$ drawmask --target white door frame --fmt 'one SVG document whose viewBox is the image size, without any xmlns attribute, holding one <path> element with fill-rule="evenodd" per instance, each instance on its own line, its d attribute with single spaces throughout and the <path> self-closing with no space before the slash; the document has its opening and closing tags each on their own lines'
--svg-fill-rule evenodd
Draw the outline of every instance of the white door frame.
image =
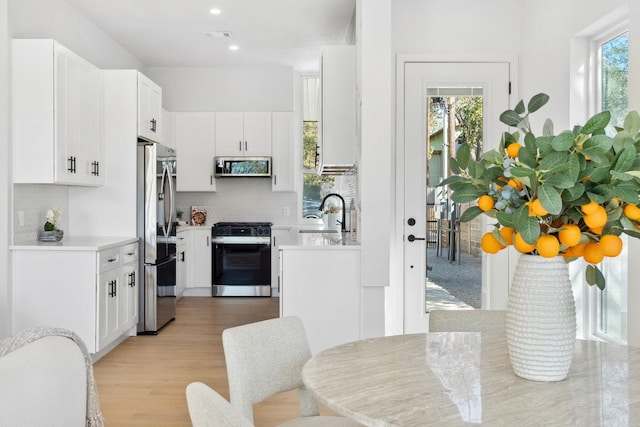
<svg viewBox="0 0 640 427">
<path fill-rule="evenodd" d="M 386 291 L 387 308 L 386 313 L 387 334 L 404 334 L 404 256 L 403 252 L 404 218 L 404 157 L 405 153 L 404 140 L 405 136 L 404 131 L 405 79 L 404 74 L 405 64 L 410 62 L 469 63 L 508 62 L 510 69 L 511 91 L 509 101 L 510 105 L 515 105 L 515 101 L 519 99 L 519 84 L 518 57 L 514 55 L 439 55 L 417 54 L 398 54 L 396 62 L 396 143 L 395 175 L 396 181 L 395 194 L 394 219 L 392 250 L 396 253 L 391 257 L 397 261 L 391 264 L 391 286 Z M 509 271 L 504 273 L 510 278 L 513 272 Z"/>
</svg>

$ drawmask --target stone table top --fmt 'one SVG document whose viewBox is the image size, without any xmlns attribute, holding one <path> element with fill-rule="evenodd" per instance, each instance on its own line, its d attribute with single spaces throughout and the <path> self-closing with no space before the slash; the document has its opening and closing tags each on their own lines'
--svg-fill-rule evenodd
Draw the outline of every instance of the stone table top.
<svg viewBox="0 0 640 427">
<path fill-rule="evenodd" d="M 519 378 L 512 372 L 504 335 L 480 333 L 444 332 L 383 337 L 353 342 L 323 351 L 308 361 L 303 370 L 303 380 L 319 401 L 335 411 L 367 426 L 462 426 L 471 424 L 493 426 L 640 426 L 640 348 L 576 339 L 574 358 L 567 380 L 549 383 L 531 381 Z"/>
</svg>

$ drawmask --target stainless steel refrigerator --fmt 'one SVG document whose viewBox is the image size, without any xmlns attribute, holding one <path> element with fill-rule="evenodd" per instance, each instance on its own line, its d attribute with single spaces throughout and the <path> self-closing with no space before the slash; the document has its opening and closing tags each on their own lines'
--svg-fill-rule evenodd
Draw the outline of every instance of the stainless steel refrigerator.
<svg viewBox="0 0 640 427">
<path fill-rule="evenodd" d="M 138 334 L 156 334 L 162 327 L 175 318 L 176 306 L 176 246 L 175 183 L 176 161 L 175 150 L 157 143 L 139 142 L 137 154 L 137 228 L 140 241 L 140 260 L 139 269 L 142 279 L 139 289 L 139 309 Z"/>
</svg>

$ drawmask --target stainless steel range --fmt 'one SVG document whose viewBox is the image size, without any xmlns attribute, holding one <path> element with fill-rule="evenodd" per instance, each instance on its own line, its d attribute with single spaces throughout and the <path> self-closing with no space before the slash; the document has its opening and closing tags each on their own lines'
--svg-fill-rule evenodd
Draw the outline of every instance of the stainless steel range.
<svg viewBox="0 0 640 427">
<path fill-rule="evenodd" d="M 216 297 L 231 296 L 271 296 L 271 223 L 265 222 L 218 222 L 212 228 L 212 296 Z"/>
</svg>

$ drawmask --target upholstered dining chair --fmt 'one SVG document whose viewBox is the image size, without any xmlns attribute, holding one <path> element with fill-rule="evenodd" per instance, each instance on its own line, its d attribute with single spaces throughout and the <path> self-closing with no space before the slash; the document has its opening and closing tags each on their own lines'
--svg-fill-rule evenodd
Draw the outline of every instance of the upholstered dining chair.
<svg viewBox="0 0 640 427">
<path fill-rule="evenodd" d="M 429 313 L 429 332 L 494 332 L 505 333 L 505 319 L 506 311 L 502 310 L 495 310 L 476 309 L 472 310 L 431 310 Z"/>
<path fill-rule="evenodd" d="M 193 427 L 253 427 L 253 424 L 235 407 L 213 389 L 201 382 L 192 382 L 186 386 L 186 395 L 189 413 Z"/>
<path fill-rule="evenodd" d="M 342 417 L 328 416 L 320 416 L 318 403 L 308 390 L 304 388 L 301 373 L 303 366 L 311 356 L 310 350 L 303 324 L 297 316 L 287 316 L 235 327 L 224 330 L 222 336 L 227 369 L 231 404 L 240 410 L 246 418 L 253 422 L 253 405 L 275 394 L 295 389 L 299 389 L 300 413 L 301 417 L 286 422 L 281 426 L 359 426 L 355 422 Z"/>
<path fill-rule="evenodd" d="M 10 426 L 97 427 L 103 425 L 96 385 L 94 380 L 91 357 L 84 343 L 74 332 L 62 328 L 36 327 L 23 330 L 10 337 L 0 341 L 0 426 Z"/>
</svg>

